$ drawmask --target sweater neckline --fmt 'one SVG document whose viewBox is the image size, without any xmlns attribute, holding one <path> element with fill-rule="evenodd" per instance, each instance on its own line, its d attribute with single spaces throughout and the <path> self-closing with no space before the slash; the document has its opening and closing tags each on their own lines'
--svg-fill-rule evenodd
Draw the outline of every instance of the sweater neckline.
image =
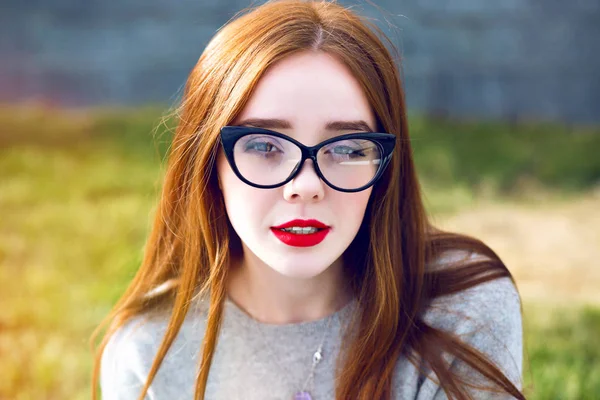
<svg viewBox="0 0 600 400">
<path fill-rule="evenodd" d="M 341 320 L 347 320 L 350 316 L 357 305 L 357 301 L 355 297 L 339 309 L 331 314 L 316 320 L 298 322 L 294 323 L 279 324 L 265 323 L 257 320 L 250 315 L 238 305 L 228 296 L 226 296 L 225 303 L 225 319 L 229 316 L 246 327 L 252 329 L 256 329 L 267 334 L 289 334 L 294 332 L 308 334 L 321 331 L 330 324 L 330 328 L 335 326 L 340 325 Z"/>
</svg>

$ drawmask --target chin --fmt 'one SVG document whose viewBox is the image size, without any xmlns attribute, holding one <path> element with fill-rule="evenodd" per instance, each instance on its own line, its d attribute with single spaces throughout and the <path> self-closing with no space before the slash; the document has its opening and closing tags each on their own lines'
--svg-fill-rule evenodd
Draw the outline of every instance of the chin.
<svg viewBox="0 0 600 400">
<path fill-rule="evenodd" d="M 305 260 L 302 262 L 278 263 L 269 265 L 271 268 L 281 274 L 287 277 L 297 279 L 310 279 L 315 277 L 319 275 L 325 271 L 330 265 L 317 265 L 313 262 L 309 260 Z"/>
</svg>

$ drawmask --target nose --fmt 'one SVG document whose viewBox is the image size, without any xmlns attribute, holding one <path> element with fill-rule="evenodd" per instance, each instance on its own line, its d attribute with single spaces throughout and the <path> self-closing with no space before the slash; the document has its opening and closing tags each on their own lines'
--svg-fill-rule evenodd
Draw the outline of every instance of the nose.
<svg viewBox="0 0 600 400">
<path fill-rule="evenodd" d="M 297 176 L 284 186 L 284 198 L 288 201 L 292 202 L 299 201 L 320 201 L 324 196 L 324 187 L 325 183 L 320 179 L 315 170 L 312 160 L 307 159 L 301 167 L 301 169 Z"/>
</svg>

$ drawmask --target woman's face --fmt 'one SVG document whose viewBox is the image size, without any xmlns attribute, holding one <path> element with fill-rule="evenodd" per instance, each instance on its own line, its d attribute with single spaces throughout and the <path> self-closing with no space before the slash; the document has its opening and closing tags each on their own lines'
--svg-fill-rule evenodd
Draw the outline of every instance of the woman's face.
<svg viewBox="0 0 600 400">
<path fill-rule="evenodd" d="M 356 193 L 345 193 L 332 189 L 317 176 L 311 160 L 306 160 L 299 174 L 287 184 L 274 189 L 259 189 L 246 184 L 235 175 L 221 150 L 217 163 L 218 175 L 229 219 L 242 242 L 245 260 L 251 262 L 261 262 L 285 276 L 299 278 L 311 278 L 323 272 L 335 262 L 340 262 L 341 256 L 355 237 L 363 219 L 372 188 Z M 314 145 L 328 138 L 347 133 L 376 130 L 376 121 L 367 100 L 358 83 L 347 68 L 335 58 L 322 52 L 302 52 L 288 56 L 270 67 L 260 79 L 246 106 L 231 124 L 266 128 L 283 133 L 308 146 Z M 296 219 L 305 220 L 317 220 L 330 227 L 324 239 L 317 244 L 300 246 L 308 238 L 293 238 L 289 243 L 274 227 Z M 332 122 L 360 122 L 366 123 L 369 128 L 349 127 L 342 129 L 327 129 L 326 125 Z M 279 123 L 260 121 L 278 119 Z"/>
</svg>

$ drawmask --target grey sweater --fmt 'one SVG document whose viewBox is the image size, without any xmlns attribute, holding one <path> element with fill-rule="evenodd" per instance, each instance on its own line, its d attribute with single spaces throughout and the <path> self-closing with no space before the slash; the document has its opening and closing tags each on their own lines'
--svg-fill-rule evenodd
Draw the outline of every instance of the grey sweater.
<svg viewBox="0 0 600 400">
<path fill-rule="evenodd" d="M 262 324 L 253 319 L 234 303 L 227 298 L 223 323 L 209 374 L 205 399 L 210 400 L 291 399 L 309 377 L 314 352 L 324 339 L 322 360 L 317 364 L 309 391 L 314 400 L 334 399 L 334 359 L 340 350 L 340 332 L 357 304 L 355 299 L 331 316 L 315 321 L 283 325 Z M 436 327 L 455 333 L 468 343 L 488 355 L 517 387 L 521 388 L 522 360 L 522 324 L 519 297 L 513 283 L 507 278 L 501 278 L 469 289 L 460 293 L 437 298 L 425 314 L 425 321 Z M 148 318 L 136 317 L 119 329 L 111 338 L 102 356 L 100 379 L 103 400 L 137 399 L 166 328 L 167 319 L 156 317 Z M 150 388 L 146 400 L 188 400 L 193 398 L 198 359 L 205 328 L 207 310 L 206 301 L 196 300 Z M 446 399 L 443 390 L 431 379 L 424 378 L 406 358 L 402 357 L 397 361 L 393 382 L 393 399 Z M 473 398 L 507 398 L 487 392 L 472 391 Z M 449 359 L 453 368 L 467 370 L 464 364 L 456 360 Z"/>
</svg>

